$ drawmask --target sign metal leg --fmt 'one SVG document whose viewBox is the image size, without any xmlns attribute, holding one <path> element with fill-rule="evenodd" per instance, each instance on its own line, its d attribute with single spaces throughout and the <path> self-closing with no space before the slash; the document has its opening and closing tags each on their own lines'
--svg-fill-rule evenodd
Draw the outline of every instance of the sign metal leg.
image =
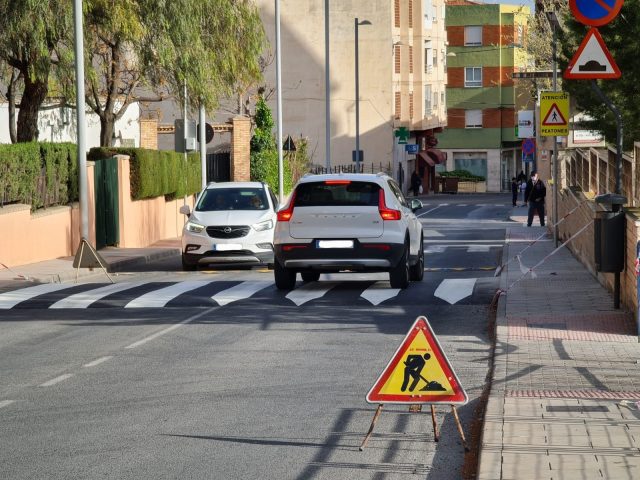
<svg viewBox="0 0 640 480">
<path fill-rule="evenodd" d="M 466 452 L 470 451 L 470 449 L 466 441 L 462 427 L 459 418 L 457 411 L 454 405 L 451 405 L 457 428 L 461 438 L 464 448 Z"/>
<path fill-rule="evenodd" d="M 383 404 L 379 404 L 373 417 L 372 422 L 368 431 L 359 449 L 361 451 L 363 451 L 374 429 L 376 423 L 382 410 Z"/>
<path fill-rule="evenodd" d="M 431 415 L 434 433 L 434 438 L 436 443 L 437 442 L 439 441 L 439 435 L 437 423 L 436 418 L 435 406 L 431 404 Z"/>
</svg>

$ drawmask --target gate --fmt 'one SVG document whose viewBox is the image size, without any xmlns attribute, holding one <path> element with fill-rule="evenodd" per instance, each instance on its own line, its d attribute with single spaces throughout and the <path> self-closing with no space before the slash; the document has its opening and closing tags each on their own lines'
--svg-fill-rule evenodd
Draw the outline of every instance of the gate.
<svg viewBox="0 0 640 480">
<path fill-rule="evenodd" d="M 118 205 L 119 201 L 118 180 L 118 162 L 116 158 L 109 158 L 95 161 L 94 174 L 95 210 L 96 248 L 99 249 L 109 245 L 117 245 L 119 242 L 119 214 Z"/>
<path fill-rule="evenodd" d="M 225 182 L 231 180 L 230 167 L 230 152 L 223 152 L 221 153 L 217 153 L 207 154 L 206 159 L 206 182 Z"/>
</svg>

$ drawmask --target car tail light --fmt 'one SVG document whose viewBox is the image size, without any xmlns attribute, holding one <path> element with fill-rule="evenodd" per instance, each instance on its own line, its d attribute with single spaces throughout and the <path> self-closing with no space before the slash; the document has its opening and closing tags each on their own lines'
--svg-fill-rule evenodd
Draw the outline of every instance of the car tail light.
<svg viewBox="0 0 640 480">
<path fill-rule="evenodd" d="M 372 244 L 362 244 L 362 248 L 376 249 L 384 251 L 389 251 L 391 248 L 391 246 L 387 244 L 381 244 L 376 243 Z"/>
<path fill-rule="evenodd" d="M 277 212 L 277 221 L 284 222 L 288 222 L 292 218 L 295 200 L 296 192 L 294 191 L 287 207 Z"/>
<path fill-rule="evenodd" d="M 324 183 L 327 185 L 346 185 L 351 183 L 351 181 L 349 180 L 326 180 Z"/>
<path fill-rule="evenodd" d="M 308 244 L 286 244 L 282 246 L 282 250 L 287 252 L 290 251 L 298 249 L 304 249 L 308 248 Z"/>
<path fill-rule="evenodd" d="M 379 213 L 382 219 L 388 221 L 401 220 L 401 213 L 399 210 L 391 209 L 387 208 L 385 201 L 385 193 L 383 189 L 379 189 Z"/>
</svg>

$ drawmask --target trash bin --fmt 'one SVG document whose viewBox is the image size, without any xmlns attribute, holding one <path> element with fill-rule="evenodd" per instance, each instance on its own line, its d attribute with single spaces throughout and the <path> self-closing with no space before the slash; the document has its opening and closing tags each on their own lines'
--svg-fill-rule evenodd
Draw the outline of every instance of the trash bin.
<svg viewBox="0 0 640 480">
<path fill-rule="evenodd" d="M 624 270 L 625 260 L 625 229 L 626 225 L 625 218 L 625 214 L 621 208 L 626 202 L 626 198 L 620 195 L 607 194 L 596 197 L 595 202 L 605 205 L 606 210 L 596 212 L 596 217 L 594 220 L 594 243 L 595 265 L 596 271 L 612 273 L 619 273 Z"/>
<path fill-rule="evenodd" d="M 455 177 L 444 177 L 443 179 L 443 183 L 442 192 L 445 193 L 458 193 L 458 188 L 459 178 Z"/>
</svg>

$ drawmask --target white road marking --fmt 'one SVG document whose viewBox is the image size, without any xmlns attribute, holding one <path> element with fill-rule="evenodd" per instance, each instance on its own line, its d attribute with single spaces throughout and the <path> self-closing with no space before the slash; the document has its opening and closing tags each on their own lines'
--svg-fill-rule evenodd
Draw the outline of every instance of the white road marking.
<svg viewBox="0 0 640 480">
<path fill-rule="evenodd" d="M 211 297 L 215 301 L 221 306 L 223 306 L 236 301 L 250 297 L 259 291 L 273 284 L 271 281 L 246 281 L 235 286 L 220 292 Z"/>
<path fill-rule="evenodd" d="M 109 360 L 114 357 L 112 356 L 106 356 L 97 359 L 82 366 L 86 368 L 87 368 L 96 366 Z"/>
<path fill-rule="evenodd" d="M 396 296 L 400 291 L 400 289 L 389 288 L 389 282 L 377 282 L 362 292 L 361 297 L 368 301 L 374 305 L 378 305 L 383 302 L 387 300 Z"/>
<path fill-rule="evenodd" d="M 68 296 L 53 304 L 50 308 L 54 309 L 73 308 L 86 308 L 93 303 L 109 295 L 139 286 L 148 282 L 123 282 L 108 285 L 95 289 Z"/>
<path fill-rule="evenodd" d="M 423 231 L 424 233 L 424 237 L 443 237 L 446 235 L 442 234 L 436 230 L 430 229 L 425 229 Z"/>
<path fill-rule="evenodd" d="M 466 207 L 469 205 L 465 204 L 459 204 L 456 206 L 461 207 Z"/>
<path fill-rule="evenodd" d="M 0 401 L 0 408 L 6 407 L 7 406 L 15 402 L 14 400 L 3 400 L 5 401 Z"/>
<path fill-rule="evenodd" d="M 170 301 L 180 295 L 187 292 L 204 286 L 213 282 L 209 281 L 186 281 L 175 284 L 156 290 L 147 293 L 131 301 L 125 305 L 125 308 L 160 308 L 165 306 Z"/>
<path fill-rule="evenodd" d="M 70 378 L 73 377 L 73 374 L 64 374 L 60 376 L 46 382 L 40 385 L 42 387 L 46 387 L 54 385 Z"/>
<path fill-rule="evenodd" d="M 442 299 L 453 305 L 459 301 L 471 295 L 473 291 L 477 278 L 470 278 L 468 279 L 447 279 L 443 280 L 435 291 L 434 296 Z"/>
<path fill-rule="evenodd" d="M 429 210 L 418 215 L 417 216 L 418 218 L 422 216 L 432 212 L 439 208 L 444 207 L 442 206 L 447 206 L 450 204 L 441 204 Z"/>
<path fill-rule="evenodd" d="M 130 349 L 135 348 L 159 337 L 164 335 L 193 321 L 205 315 L 218 308 L 219 307 L 211 307 L 211 308 L 192 316 L 181 322 L 158 332 L 148 337 L 144 338 L 125 347 L 126 349 Z"/>
<path fill-rule="evenodd" d="M 425 254 L 442 253 L 446 250 L 446 246 L 438 245 L 432 245 L 424 249 Z"/>
<path fill-rule="evenodd" d="M 462 244 L 487 244 L 487 242 L 495 242 L 499 240 L 424 240 L 425 243 L 439 243 Z"/>
<path fill-rule="evenodd" d="M 74 287 L 76 284 L 69 284 L 50 283 L 46 284 L 41 284 L 26 288 L 0 294 L 0 309 L 9 309 L 22 302 L 43 294 L 49 293 Z"/>
<path fill-rule="evenodd" d="M 340 282 L 331 282 L 324 281 L 322 282 L 310 282 L 301 287 L 290 292 L 285 297 L 292 301 L 298 306 L 315 299 L 320 298 L 326 294 L 330 290 L 336 286 Z"/>
<path fill-rule="evenodd" d="M 467 248 L 467 253 L 468 253 L 489 252 L 491 247 L 493 247 L 493 245 L 472 245 Z"/>
</svg>

